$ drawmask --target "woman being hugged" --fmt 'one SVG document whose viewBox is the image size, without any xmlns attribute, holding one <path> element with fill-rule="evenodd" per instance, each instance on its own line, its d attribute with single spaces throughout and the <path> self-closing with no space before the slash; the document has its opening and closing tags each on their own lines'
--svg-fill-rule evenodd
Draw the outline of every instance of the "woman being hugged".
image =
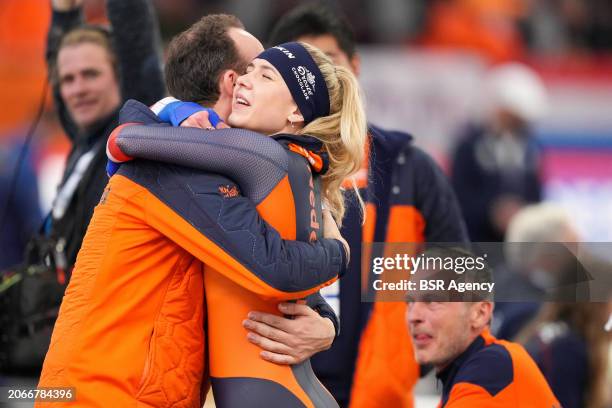
<svg viewBox="0 0 612 408">
<path fill-rule="evenodd" d="M 325 54 L 313 47 L 303 43 L 287 43 L 266 50 L 250 63 L 245 74 L 238 78 L 234 92 L 234 102 L 228 122 L 231 126 L 253 130 L 273 137 L 286 148 L 291 159 L 288 173 L 290 193 L 272 194 L 258 209 L 263 218 L 278 230 L 285 239 L 313 240 L 320 236 L 319 223 L 321 197 L 339 225 L 345 212 L 344 195 L 341 184 L 360 169 L 363 157 L 366 128 L 365 116 L 357 82 L 353 74 L 343 67 L 334 66 Z M 277 365 L 261 359 L 259 348 L 248 341 L 241 323 L 250 310 L 256 310 L 278 315 L 277 302 L 265 300 L 235 284 L 220 274 L 205 272 L 205 285 L 209 317 L 209 351 L 211 379 L 216 403 L 221 407 L 237 407 L 250 405 L 294 407 L 303 406 L 327 407 L 338 406 L 331 395 L 316 378 L 308 361 L 292 366 Z M 286 354 L 286 346 L 278 343 L 279 353 Z M 279 182 L 278 192 L 283 191 Z"/>
</svg>

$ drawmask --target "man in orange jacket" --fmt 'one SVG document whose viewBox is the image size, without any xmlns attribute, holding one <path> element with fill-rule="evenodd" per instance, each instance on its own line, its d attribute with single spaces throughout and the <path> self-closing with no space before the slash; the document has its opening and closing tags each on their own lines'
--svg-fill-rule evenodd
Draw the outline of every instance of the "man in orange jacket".
<svg viewBox="0 0 612 408">
<path fill-rule="evenodd" d="M 444 282 L 444 290 L 413 292 L 408 297 L 407 321 L 413 341 L 416 360 L 421 364 L 432 364 L 436 370 L 436 375 L 443 385 L 442 399 L 438 408 L 505 407 L 533 407 L 560 408 L 560 405 L 538 367 L 521 345 L 497 339 L 488 332 L 493 310 L 492 293 L 485 291 L 460 292 L 450 287 L 450 283 L 492 284 L 491 272 L 486 265 L 480 270 L 475 268 L 458 275 L 454 270 L 426 269 L 417 270 L 414 276 L 421 282 L 435 279 L 439 282 Z M 477 264 L 478 259 L 468 252 L 457 248 L 427 250 L 424 257 L 430 259 L 443 258 L 445 263 L 450 259 L 457 265 L 460 260 L 462 265 Z M 415 281 L 417 288 L 421 284 Z"/>
<path fill-rule="evenodd" d="M 268 299 L 285 300 L 301 298 L 330 282 L 346 268 L 344 246 L 337 241 L 323 239 L 314 243 L 282 241 L 278 233 L 262 221 L 253 202 L 239 193 L 239 186 L 225 176 L 153 162 L 142 161 L 126 164 L 110 181 L 97 206 L 63 302 L 38 387 L 75 387 L 75 406 L 201 406 L 207 389 L 204 319 L 206 313 L 202 279 L 204 266 L 214 269 L 247 290 Z M 147 123 L 158 119 L 146 106 L 144 111 L 132 111 L 122 122 Z M 224 92 L 239 69 L 222 65 L 222 75 L 216 76 L 219 88 Z M 245 36 L 246 32 L 230 22 L 232 33 Z M 238 60 L 243 49 L 233 49 Z M 251 175 L 258 172 L 248 169 L 242 173 Z M 263 142 L 276 143 L 267 137 Z M 267 198 L 269 190 L 259 198 Z M 230 31 L 226 24 L 223 33 Z"/>
</svg>

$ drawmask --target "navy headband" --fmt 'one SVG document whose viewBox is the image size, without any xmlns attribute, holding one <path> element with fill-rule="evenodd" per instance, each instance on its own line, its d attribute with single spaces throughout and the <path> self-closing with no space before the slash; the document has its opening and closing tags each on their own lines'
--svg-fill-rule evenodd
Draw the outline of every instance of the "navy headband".
<svg viewBox="0 0 612 408">
<path fill-rule="evenodd" d="M 322 74 L 309 52 L 300 44 L 296 42 L 289 42 L 267 49 L 257 56 L 257 58 L 266 60 L 278 70 L 287 86 L 303 117 L 306 124 L 318 118 L 330 115 L 330 106 L 328 89 Z"/>
</svg>

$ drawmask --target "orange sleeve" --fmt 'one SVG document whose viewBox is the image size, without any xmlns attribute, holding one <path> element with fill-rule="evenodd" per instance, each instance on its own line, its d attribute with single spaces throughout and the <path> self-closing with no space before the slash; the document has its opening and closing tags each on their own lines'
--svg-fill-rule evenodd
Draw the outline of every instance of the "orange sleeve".
<svg viewBox="0 0 612 408">
<path fill-rule="evenodd" d="M 283 240 L 278 233 L 261 219 L 253 203 L 247 198 L 240 196 L 225 199 L 205 193 L 194 194 L 188 208 L 188 214 L 181 215 L 169 205 L 147 191 L 143 204 L 146 209 L 147 223 L 199 259 L 241 286 L 263 297 L 281 300 L 302 298 L 333 282 L 346 267 L 344 248 L 340 241 L 323 239 L 312 243 Z"/>
<path fill-rule="evenodd" d="M 444 408 L 471 408 L 476 407 L 501 408 L 508 408 L 516 405 L 509 404 L 508 400 L 503 395 L 499 394 L 495 397 L 491 396 L 485 389 L 477 385 L 466 383 L 457 383 L 452 389 L 448 400 Z"/>
</svg>

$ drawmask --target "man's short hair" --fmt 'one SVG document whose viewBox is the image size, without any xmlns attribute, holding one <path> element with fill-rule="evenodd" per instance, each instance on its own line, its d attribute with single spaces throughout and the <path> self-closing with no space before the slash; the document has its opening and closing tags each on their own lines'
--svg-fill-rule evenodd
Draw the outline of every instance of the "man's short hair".
<svg viewBox="0 0 612 408">
<path fill-rule="evenodd" d="M 212 14 L 202 18 L 188 29 L 174 37 L 168 47 L 165 69 L 166 84 L 170 95 L 181 100 L 196 102 L 204 104 L 213 104 L 218 100 L 220 93 L 218 82 L 224 71 L 232 69 L 240 73 L 246 69 L 247 61 L 243 61 L 233 41 L 227 32 L 231 28 L 245 28 L 240 20 L 233 15 L 221 14 Z"/>
<path fill-rule="evenodd" d="M 355 46 L 354 35 L 350 25 L 344 16 L 334 9 L 326 2 L 320 1 L 315 2 L 307 3 L 294 9 L 279 19 L 278 23 L 274 26 L 269 37 L 268 44 L 275 45 L 295 40 L 303 36 L 309 36 L 330 35 L 335 38 L 341 50 L 351 59 L 355 53 Z"/>
</svg>

